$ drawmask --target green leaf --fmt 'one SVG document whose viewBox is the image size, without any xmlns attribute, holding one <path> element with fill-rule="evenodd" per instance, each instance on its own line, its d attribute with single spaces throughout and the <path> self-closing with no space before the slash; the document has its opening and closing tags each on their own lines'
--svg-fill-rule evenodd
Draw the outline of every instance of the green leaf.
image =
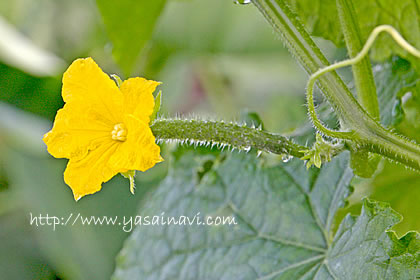
<svg viewBox="0 0 420 280">
<path fill-rule="evenodd" d="M 402 134 L 420 143 L 420 78 L 417 82 L 416 89 L 411 91 L 407 94 L 405 99 L 403 103 L 404 121 L 397 126 L 397 130 Z"/>
<path fill-rule="evenodd" d="M 385 162 L 383 169 L 367 186 L 366 192 L 374 199 L 389 202 L 393 207 L 396 210 L 404 216 L 403 222 L 397 225 L 395 229 L 399 234 L 412 230 L 420 231 L 420 220 L 418 214 L 420 211 L 420 205 L 418 202 L 420 195 L 419 181 L 420 183 L 420 175 L 418 172 L 410 170 L 401 165 L 389 162 Z"/>
<path fill-rule="evenodd" d="M 401 122 L 404 118 L 404 114 L 402 108 L 402 98 L 404 94 L 410 91 L 415 91 L 416 85 L 420 80 L 419 76 L 407 60 L 395 56 L 391 59 L 383 63 L 377 65 L 373 68 L 378 95 L 381 117 L 381 123 L 387 126 L 395 126 Z"/>
<path fill-rule="evenodd" d="M 286 0 L 294 11 L 300 16 L 304 23 L 306 28 L 311 35 L 321 37 L 330 40 L 337 45 L 344 45 L 343 37 L 336 8 L 336 0 Z"/>
<path fill-rule="evenodd" d="M 103 18 L 107 32 L 113 44 L 113 54 L 115 59 L 122 69 L 125 75 L 130 75 L 137 61 L 139 54 L 151 36 L 155 25 L 159 16 L 162 11 L 166 1 L 164 0 L 139 0 L 135 1 L 125 0 L 114 1 L 104 0 L 96 0 L 97 4 Z"/>
<path fill-rule="evenodd" d="M 187 152 L 175 162 L 166 179 L 140 210 L 142 217 L 153 216 L 177 217 L 184 215 L 192 217 L 198 213 L 200 217 L 230 216 L 235 218 L 237 225 L 205 226 L 201 225 L 185 226 L 178 225 L 154 226 L 139 225 L 128 240 L 117 258 L 117 267 L 113 279 L 131 279 L 135 277 L 143 279 L 299 279 L 390 279 L 412 279 L 417 260 L 411 255 L 418 252 L 414 233 L 400 240 L 386 230 L 399 221 L 400 216 L 384 204 L 366 201 L 364 210 L 359 218 L 346 217 L 333 241 L 332 224 L 337 210 L 344 205 L 344 200 L 350 192 L 349 183 L 353 175 L 348 165 L 348 152 L 335 158 L 320 169 L 311 168 L 308 172 L 302 162 L 297 160 L 269 167 L 264 165 L 252 155 L 233 154 L 222 162 L 216 162 L 200 180 L 196 172 L 205 161 L 191 152 Z M 363 278 L 362 273 L 369 276 Z"/>
<path fill-rule="evenodd" d="M 260 127 L 263 131 L 264 129 L 264 125 L 262 120 L 260 116 L 257 112 L 247 111 L 249 110 L 243 110 L 241 113 L 241 118 L 240 116 L 241 121 L 245 123 L 248 127 Z"/>
<path fill-rule="evenodd" d="M 363 42 L 365 42 L 373 29 L 378 25 L 387 24 L 394 26 L 408 42 L 420 49 L 420 4 L 418 0 L 398 0 L 400 1 L 388 0 L 369 1 L 361 0 L 352 0 L 358 19 Z M 321 37 L 330 40 L 339 46 L 343 45 L 343 35 L 341 31 L 336 7 L 335 0 L 286 0 L 292 7 L 302 18 L 308 30 L 312 35 Z M 390 57 L 392 52 L 408 59 L 415 64 L 415 68 L 419 71 L 420 67 L 419 60 L 409 55 L 390 39 L 390 36 L 381 35 L 372 52 L 373 57 L 378 60 L 383 60 Z"/>
<path fill-rule="evenodd" d="M 349 215 L 342 221 L 328 255 L 328 265 L 335 279 L 415 279 L 418 266 L 418 262 L 420 249 L 420 241 L 418 233 L 414 232 L 409 232 L 399 240 L 393 231 L 387 231 L 392 226 L 401 221 L 402 217 L 396 212 L 390 208 L 389 204 L 385 203 L 377 202 L 366 199 L 363 204 L 361 215 L 356 218 Z"/>
<path fill-rule="evenodd" d="M 358 149 L 360 150 L 354 149 L 356 150 L 351 151 L 351 156 L 350 165 L 353 170 L 355 174 L 363 178 L 370 178 L 375 172 L 376 171 L 381 158 L 381 157 L 376 154 L 369 153 L 369 151 L 365 149 Z"/>
<path fill-rule="evenodd" d="M 60 79 L 53 77 L 45 77 L 41 78 L 32 76 L 18 69 L 13 68 L 0 62 L 0 71 L 1 75 L 0 86 L 0 102 L 6 102 L 14 105 L 19 108 L 46 118 L 53 119 L 58 109 L 64 105 L 60 95 L 61 83 Z"/>
</svg>

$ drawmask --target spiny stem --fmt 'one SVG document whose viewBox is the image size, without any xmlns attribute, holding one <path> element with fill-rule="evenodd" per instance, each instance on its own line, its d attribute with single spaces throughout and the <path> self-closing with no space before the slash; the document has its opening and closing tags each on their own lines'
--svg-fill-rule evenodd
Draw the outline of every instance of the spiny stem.
<svg viewBox="0 0 420 280">
<path fill-rule="evenodd" d="M 310 76 L 307 88 L 307 100 L 309 113 L 313 123 L 317 130 L 326 135 L 332 137 L 342 139 L 349 139 L 351 140 L 355 138 L 355 131 L 348 132 L 334 131 L 329 129 L 324 126 L 317 116 L 313 99 L 313 93 L 316 80 L 322 75 L 340 68 L 355 64 L 361 61 L 368 53 L 378 35 L 382 32 L 388 32 L 400 46 L 411 54 L 420 58 L 420 52 L 407 42 L 392 26 L 387 25 L 383 25 L 377 27 L 373 30 L 364 46 L 358 55 L 352 58 L 330 65 L 319 70 Z"/>
<path fill-rule="evenodd" d="M 273 134 L 259 129 L 233 123 L 188 119 L 156 119 L 151 126 L 152 131 L 155 136 L 157 141 L 175 141 L 185 143 L 200 145 L 217 145 L 220 147 L 228 146 L 235 149 L 248 151 L 253 148 L 259 151 L 263 151 L 278 154 L 284 154 L 300 158 L 304 155 L 303 150 L 307 150 L 306 147 L 294 143 L 289 139 L 283 136 L 277 134 Z"/>
<path fill-rule="evenodd" d="M 327 72 L 322 76 L 318 75 L 320 88 L 326 98 L 340 118 L 342 128 L 351 128 L 355 130 L 353 136 L 352 132 L 338 132 L 329 130 L 323 126 L 316 116 L 313 100 L 312 90 L 310 96 L 308 93 L 308 104 L 312 112 L 310 112 L 311 116 L 321 133 L 337 138 L 342 138 L 347 139 L 374 152 L 414 168 L 420 171 L 420 147 L 415 143 L 411 142 L 403 137 L 397 135 L 382 127 L 379 122 L 370 116 L 357 101 L 335 71 Z M 308 73 L 312 74 L 328 65 L 328 61 L 308 34 L 299 18 L 289 7 L 284 0 L 251 0 L 268 21 L 273 28 L 281 35 L 288 49 L 296 58 Z M 409 47 L 408 51 L 414 49 Z"/>
<path fill-rule="evenodd" d="M 380 114 L 375 82 L 373 76 L 371 64 L 369 57 L 364 57 L 361 62 L 353 65 L 352 69 L 358 100 L 362 106 L 370 115 L 370 116 L 376 120 L 380 120 Z M 344 0 L 336 0 L 337 11 L 343 33 L 349 56 L 350 57 L 356 57 L 362 48 L 362 39 L 360 35 L 361 34 L 358 20 L 352 1 Z"/>
<path fill-rule="evenodd" d="M 376 121 L 371 118 L 360 119 L 358 122 L 353 122 L 345 123 L 353 130 L 349 132 L 334 131 L 325 127 L 317 117 L 313 100 L 313 92 L 316 79 L 324 74 L 342 67 L 352 65 L 361 61 L 368 53 L 376 38 L 382 32 L 388 32 L 398 44 L 406 51 L 415 56 L 420 58 L 420 51 L 416 49 L 405 40 L 392 26 L 383 25 L 375 28 L 372 32 L 364 46 L 359 54 L 353 58 L 336 63 L 321 69 L 316 72 L 310 77 L 307 88 L 307 100 L 309 113 L 314 125 L 321 133 L 335 138 L 346 139 L 358 143 L 362 146 L 369 147 L 371 151 L 382 155 L 402 163 L 415 169 L 420 171 L 420 146 L 416 143 L 395 134 L 384 128 Z"/>
<path fill-rule="evenodd" d="M 275 30 L 281 35 L 284 42 L 291 53 L 298 61 L 310 76 L 318 70 L 330 64 L 306 30 L 298 16 L 290 8 L 284 0 L 252 0 L 252 3 L 258 8 Z M 337 73 L 333 71 L 319 78 L 318 84 L 326 98 L 335 111 L 344 122 L 349 122 L 354 123 L 370 116 L 363 109 L 354 97 Z"/>
</svg>

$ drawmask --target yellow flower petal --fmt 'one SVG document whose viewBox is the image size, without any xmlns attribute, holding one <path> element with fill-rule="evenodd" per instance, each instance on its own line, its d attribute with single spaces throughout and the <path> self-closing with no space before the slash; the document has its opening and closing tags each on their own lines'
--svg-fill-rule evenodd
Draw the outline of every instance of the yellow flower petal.
<svg viewBox="0 0 420 280">
<path fill-rule="evenodd" d="M 72 189 L 75 200 L 78 200 L 85 195 L 92 194 L 100 190 L 102 186 L 102 183 L 106 182 L 120 172 L 126 171 L 122 169 L 112 169 L 107 163 L 120 144 L 114 141 L 104 145 L 99 146 L 96 150 L 90 151 L 83 159 L 79 160 L 70 159 L 70 160 L 64 173 L 64 180 L 70 187 Z"/>
<path fill-rule="evenodd" d="M 133 78 L 123 82 L 120 90 L 114 82 L 99 67 L 91 58 L 75 60 L 64 74 L 62 94 L 63 98 L 66 103 L 63 109 L 59 110 L 55 119 L 53 129 L 44 136 L 44 141 L 47 145 L 49 151 L 53 156 L 69 158 L 70 160 L 64 173 L 64 179 L 73 191 L 74 197 L 77 200 L 86 195 L 100 191 L 102 183 L 106 182 L 119 173 L 134 170 L 144 171 L 152 167 L 158 162 L 163 160 L 160 155 L 160 147 L 155 144 L 155 139 L 149 126 L 150 116 L 153 112 L 154 106 L 153 92 L 159 83 L 141 78 Z"/>
<path fill-rule="evenodd" d="M 79 159 L 85 156 L 89 150 L 93 150 L 101 144 L 103 143 L 112 141 L 111 136 L 110 137 L 113 124 L 105 117 L 93 108 L 85 106 L 87 105 L 78 106 L 66 104 L 63 109 L 59 110 L 55 118 L 53 129 L 45 135 L 43 139 L 47 146 L 50 154 L 57 158 L 68 158 Z"/>
<path fill-rule="evenodd" d="M 129 170 L 134 170 L 145 171 L 149 169 L 159 162 L 164 161 L 160 155 L 160 147 L 155 142 L 155 138 L 149 126 L 132 115 L 127 115 L 124 120 L 128 132 L 126 141 L 119 145 L 117 149 L 110 159 L 109 164 L 112 168 L 123 168 Z"/>
<path fill-rule="evenodd" d="M 107 74 L 102 71 L 98 65 L 94 62 L 92 58 L 87 58 L 85 59 L 77 59 L 71 64 L 63 76 L 63 80 L 62 97 L 66 103 L 78 106 L 85 106 L 86 103 L 91 107 L 93 107 L 112 123 L 118 123 L 122 121 L 123 109 L 123 95 L 115 83 Z"/>
<path fill-rule="evenodd" d="M 132 114 L 140 120 L 147 124 L 150 122 L 150 117 L 153 112 L 154 106 L 154 100 L 153 93 L 157 86 L 161 83 L 155 81 L 137 77 L 138 78 L 131 78 L 123 82 L 120 88 L 124 96 L 124 113 L 128 114 Z"/>
</svg>

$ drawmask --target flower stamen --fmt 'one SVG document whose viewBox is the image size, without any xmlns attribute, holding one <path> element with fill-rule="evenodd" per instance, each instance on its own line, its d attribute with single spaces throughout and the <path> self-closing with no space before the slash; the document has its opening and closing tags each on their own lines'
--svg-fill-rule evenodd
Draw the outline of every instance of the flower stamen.
<svg viewBox="0 0 420 280">
<path fill-rule="evenodd" d="M 122 142 L 126 141 L 127 131 L 124 124 L 122 123 L 120 123 L 115 125 L 113 130 L 111 133 L 113 141 L 114 140 L 118 141 L 122 141 Z"/>
</svg>

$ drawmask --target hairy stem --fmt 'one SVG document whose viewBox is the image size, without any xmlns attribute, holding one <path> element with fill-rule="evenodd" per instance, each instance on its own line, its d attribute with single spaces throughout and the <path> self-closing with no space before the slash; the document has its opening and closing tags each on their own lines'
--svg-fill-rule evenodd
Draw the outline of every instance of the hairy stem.
<svg viewBox="0 0 420 280">
<path fill-rule="evenodd" d="M 323 68 L 312 74 L 308 82 L 307 91 L 308 108 L 312 121 L 316 128 L 324 134 L 332 137 L 346 139 L 356 142 L 360 142 L 363 145 L 369 146 L 373 151 L 414 168 L 420 171 L 420 147 L 419 145 L 389 131 L 384 128 L 376 121 L 371 118 L 362 119 L 357 123 L 349 124 L 353 131 L 349 132 L 342 132 L 330 130 L 322 125 L 321 121 L 317 117 L 313 100 L 313 92 L 316 80 L 323 75 L 339 68 L 359 63 L 368 53 L 376 38 L 382 32 L 388 32 L 398 44 L 412 55 L 420 58 L 420 52 L 412 46 L 406 41 L 401 36 L 392 26 L 383 25 L 375 28 L 372 32 L 367 41 L 360 52 L 353 58 L 342 61 Z"/>
<path fill-rule="evenodd" d="M 308 148 L 294 143 L 289 139 L 283 136 L 277 134 L 273 134 L 259 129 L 240 125 L 233 123 L 188 119 L 184 120 L 180 119 L 156 119 L 151 126 L 152 131 L 155 136 L 157 141 L 177 141 L 183 143 L 202 145 L 216 145 L 220 147 L 228 146 L 235 149 L 248 151 L 252 148 L 262 151 L 278 154 L 285 154 L 300 158 L 305 154 L 301 151 Z"/>
<path fill-rule="evenodd" d="M 367 54 L 368 48 L 363 48 L 360 54 L 343 64 L 331 66 L 306 31 L 296 14 L 292 12 L 285 2 L 280 0 L 252 0 L 252 2 L 266 18 L 273 27 L 283 38 L 285 43 L 289 50 L 311 76 L 308 86 L 308 107 L 311 119 L 317 130 L 323 134 L 336 138 L 346 139 L 358 144 L 362 148 L 368 147 L 372 151 L 416 169 L 420 171 L 420 146 L 384 128 L 362 108 L 334 70 L 340 67 L 356 63 Z M 317 117 L 313 102 L 313 89 L 317 80 L 322 92 L 340 118 L 343 128 L 351 131 L 333 131 L 324 127 Z M 390 33 L 398 43 L 404 41 L 398 33 L 391 31 Z M 407 45 L 403 48 L 414 55 L 417 51 L 411 45 Z M 371 44 L 377 34 L 369 38 L 367 44 Z M 376 32 L 382 31 L 376 28 Z"/>
<path fill-rule="evenodd" d="M 253 3 L 266 18 L 273 27 L 282 37 L 289 50 L 307 72 L 310 75 L 330 64 L 307 32 L 297 15 L 290 9 L 284 1 L 280 0 L 252 0 Z M 326 98 L 344 123 L 355 123 L 359 120 L 370 116 L 362 108 L 339 76 L 336 72 L 331 72 L 319 78 L 319 85 Z"/>
<path fill-rule="evenodd" d="M 376 86 L 374 81 L 372 69 L 370 61 L 368 57 L 364 57 L 359 63 L 352 65 L 352 70 L 358 99 L 362 106 L 374 119 L 379 120 L 380 116 L 378 100 L 376 93 Z M 361 32 L 360 31 L 359 25 L 352 1 L 344 0 L 336 0 L 338 15 L 349 55 L 351 58 L 356 56 L 362 48 L 362 40 L 360 36 Z"/>
<path fill-rule="evenodd" d="M 340 68 L 356 64 L 363 60 L 368 53 L 378 35 L 382 32 L 388 32 L 398 44 L 412 55 L 420 58 L 420 52 L 412 46 L 406 41 L 401 36 L 392 26 L 387 25 L 383 25 L 375 28 L 370 35 L 367 41 L 360 52 L 355 57 L 336 63 L 320 69 L 311 75 L 307 87 L 307 98 L 309 114 L 316 128 L 325 135 L 338 138 L 353 140 L 357 140 L 356 135 L 356 131 L 348 132 L 342 132 L 330 130 L 323 126 L 323 125 L 316 115 L 315 106 L 313 100 L 314 89 L 316 80 L 321 78 L 323 75 Z M 372 130 L 378 132 L 384 130 L 380 125 L 371 118 L 359 119 L 359 122 L 349 123 L 350 127 L 360 132 L 364 130 Z"/>
</svg>

